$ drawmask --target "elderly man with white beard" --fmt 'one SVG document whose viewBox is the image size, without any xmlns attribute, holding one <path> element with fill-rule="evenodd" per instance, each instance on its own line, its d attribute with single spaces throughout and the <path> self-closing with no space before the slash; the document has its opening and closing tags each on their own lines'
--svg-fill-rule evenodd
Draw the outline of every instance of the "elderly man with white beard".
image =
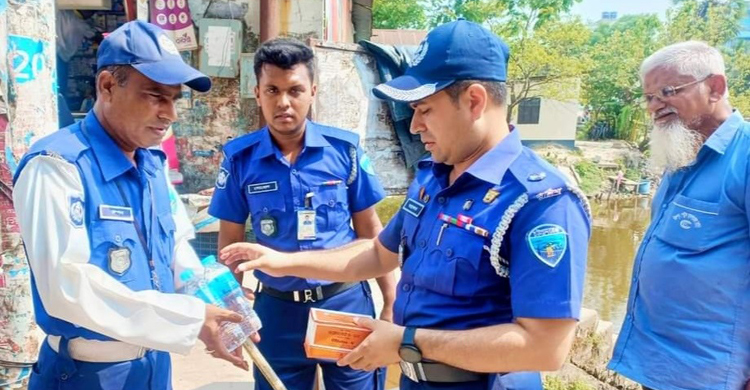
<svg viewBox="0 0 750 390">
<path fill-rule="evenodd" d="M 640 71 L 647 108 L 654 122 L 651 137 L 652 166 L 664 172 L 663 180 L 653 200 L 651 222 L 635 258 L 627 312 L 609 368 L 641 384 L 645 389 L 666 390 L 711 389 L 744 390 L 750 376 L 750 124 L 729 104 L 724 62 L 719 51 L 703 43 L 691 41 L 667 46 L 644 60 Z"/>
</svg>

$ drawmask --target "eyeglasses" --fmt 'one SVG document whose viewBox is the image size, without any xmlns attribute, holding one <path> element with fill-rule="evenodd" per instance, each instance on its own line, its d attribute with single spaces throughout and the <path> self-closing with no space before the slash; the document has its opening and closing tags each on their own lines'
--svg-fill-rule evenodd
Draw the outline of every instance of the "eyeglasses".
<svg viewBox="0 0 750 390">
<path fill-rule="evenodd" d="M 665 101 L 674 96 L 682 90 L 688 87 L 702 82 L 713 76 L 713 74 L 710 74 L 705 77 L 688 83 L 677 86 L 664 86 L 661 90 L 654 94 L 643 94 L 643 102 L 647 104 L 651 103 L 655 97 L 661 101 Z"/>
</svg>

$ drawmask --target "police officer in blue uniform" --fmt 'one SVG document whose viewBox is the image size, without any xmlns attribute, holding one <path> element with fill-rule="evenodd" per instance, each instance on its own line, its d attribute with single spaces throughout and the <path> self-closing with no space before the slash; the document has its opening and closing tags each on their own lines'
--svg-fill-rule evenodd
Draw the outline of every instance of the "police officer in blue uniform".
<svg viewBox="0 0 750 390">
<path fill-rule="evenodd" d="M 177 119 L 173 102 L 181 96 L 181 83 L 199 91 L 209 91 L 211 79 L 185 64 L 173 43 L 160 28 L 138 20 L 119 27 L 103 41 L 98 51 L 97 102 L 85 119 L 37 141 L 21 161 L 15 177 L 14 202 L 31 269 L 36 320 L 47 336 L 30 379 L 30 390 L 69 389 L 132 389 L 171 390 L 170 352 L 187 354 L 199 338 L 213 354 L 247 370 L 247 363 L 226 351 L 221 342 L 218 325 L 225 321 L 240 322 L 241 315 L 202 303 L 198 298 L 174 293 L 180 281 L 174 276 L 184 269 L 201 267 L 198 259 L 186 239 L 192 231 L 188 222 L 176 226 L 173 214 L 187 222 L 185 211 L 168 183 L 164 169 L 166 156 L 161 151 L 146 149 L 159 144 L 171 123 Z"/>
<path fill-rule="evenodd" d="M 313 50 L 299 42 L 289 39 L 276 39 L 265 43 L 256 51 L 254 68 L 258 82 L 254 92 L 268 126 L 231 141 L 224 146 L 225 157 L 219 173 L 209 213 L 220 219 L 219 247 L 245 241 L 245 221 L 250 216 L 258 242 L 281 251 L 296 252 L 339 247 L 356 239 L 374 237 L 383 229 L 373 206 L 385 196 L 372 167 L 372 163 L 359 145 L 359 137 L 356 133 L 319 124 L 306 119 L 315 95 Z M 288 389 L 310 389 L 315 380 L 316 366 L 321 365 L 326 389 L 367 390 L 383 387 L 384 372 L 371 373 L 338 366 L 334 363 L 305 358 L 304 345 L 307 320 L 311 307 L 374 315 L 372 295 L 367 282 L 333 283 L 320 278 L 274 277 L 258 271 L 255 308 L 263 323 L 259 348 Z M 380 318 L 389 319 L 395 292 L 395 281 L 390 274 L 378 279 L 385 301 L 385 309 Z M 270 389 L 262 376 L 256 374 L 257 389 Z"/>
<path fill-rule="evenodd" d="M 434 28 L 422 42 L 406 74 L 374 88 L 380 98 L 409 102 L 415 110 L 410 131 L 419 135 L 432 157 L 421 162 L 404 204 L 377 239 L 362 241 L 339 251 L 323 251 L 303 256 L 284 254 L 258 245 L 240 244 L 226 248 L 220 255 L 228 263 L 250 260 L 237 267 L 238 272 L 256 268 L 273 275 L 292 275 L 340 280 L 357 280 L 375 276 L 401 266 L 402 274 L 394 307 L 394 324 L 371 320 L 359 321 L 374 332 L 338 364 L 369 370 L 399 361 L 403 372 L 400 389 L 542 389 L 539 371 L 556 370 L 563 364 L 572 342 L 580 309 L 590 227 L 588 206 L 581 191 L 565 182 L 563 175 L 521 144 L 519 132 L 507 126 L 505 81 L 509 48 L 498 37 L 477 24 L 461 20 Z"/>
</svg>

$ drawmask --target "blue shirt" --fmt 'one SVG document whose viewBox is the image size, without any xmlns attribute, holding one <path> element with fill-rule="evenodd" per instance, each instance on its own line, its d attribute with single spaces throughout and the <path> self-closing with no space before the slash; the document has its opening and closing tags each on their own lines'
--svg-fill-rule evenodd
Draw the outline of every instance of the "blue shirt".
<svg viewBox="0 0 750 390">
<path fill-rule="evenodd" d="M 447 185 L 452 167 L 427 160 L 420 162 L 415 180 L 408 190 L 405 203 L 378 237 L 383 245 L 392 252 L 400 252 L 402 274 L 394 307 L 394 321 L 402 325 L 451 330 L 461 330 L 512 322 L 515 317 L 544 318 L 579 318 L 590 228 L 586 204 L 579 191 L 567 185 L 559 172 L 522 145 L 517 131 L 512 131 L 506 138 L 474 163 L 451 185 Z"/>
<path fill-rule="evenodd" d="M 307 121 L 303 148 L 293 165 L 288 162 L 273 141 L 267 127 L 228 142 L 224 148 L 225 157 L 218 176 L 214 195 L 208 213 L 219 219 L 242 224 L 251 216 L 253 229 L 259 243 L 279 251 L 294 252 L 305 250 L 335 248 L 353 241 L 357 236 L 351 225 L 351 214 L 368 209 L 384 198 L 385 193 L 373 170 L 371 161 L 359 146 L 359 136 L 355 133 Z M 310 289 L 330 282 L 292 277 L 275 278 L 256 270 L 255 276 L 267 286 L 284 291 Z M 316 238 L 309 240 L 298 240 L 298 211 L 308 212 L 314 211 Z"/>
<path fill-rule="evenodd" d="M 748 226 L 750 214 L 750 123 L 743 121 L 741 114 L 736 111 L 710 136 L 700 150 L 694 165 L 665 175 L 652 203 L 652 222 L 636 255 L 627 313 L 609 368 L 649 387 L 662 390 L 693 389 L 715 389 L 740 390 L 750 378 L 750 231 Z"/>
</svg>

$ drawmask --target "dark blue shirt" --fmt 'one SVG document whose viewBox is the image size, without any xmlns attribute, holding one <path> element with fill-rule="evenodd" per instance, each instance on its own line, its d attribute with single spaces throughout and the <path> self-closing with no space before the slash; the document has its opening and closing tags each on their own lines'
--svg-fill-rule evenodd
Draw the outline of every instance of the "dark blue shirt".
<svg viewBox="0 0 750 390">
<path fill-rule="evenodd" d="M 220 170 L 209 212 L 213 217 L 244 225 L 249 215 L 259 243 L 277 250 L 291 252 L 306 250 L 335 248 L 353 241 L 357 236 L 351 224 L 351 214 L 370 208 L 386 196 L 373 170 L 371 161 L 359 146 L 359 136 L 355 133 L 307 121 L 306 125 L 304 147 L 293 165 L 288 162 L 274 143 L 267 127 L 230 141 L 224 148 L 225 157 Z M 256 270 L 257 278 L 267 286 L 284 291 L 310 289 L 330 282 L 292 277 L 274 278 Z M 314 211 L 316 238 L 309 240 L 298 240 L 298 211 Z"/>
<path fill-rule="evenodd" d="M 517 131 L 512 131 L 504 140 L 480 158 L 452 184 L 448 184 L 451 167 L 428 160 L 422 161 L 402 207 L 378 238 L 385 247 L 400 254 L 403 264 L 394 311 L 395 322 L 402 325 L 442 329 L 468 329 L 511 322 L 516 317 L 543 318 L 579 318 L 590 229 L 587 205 L 579 190 L 567 185 L 559 172 L 522 145 Z"/>
</svg>

